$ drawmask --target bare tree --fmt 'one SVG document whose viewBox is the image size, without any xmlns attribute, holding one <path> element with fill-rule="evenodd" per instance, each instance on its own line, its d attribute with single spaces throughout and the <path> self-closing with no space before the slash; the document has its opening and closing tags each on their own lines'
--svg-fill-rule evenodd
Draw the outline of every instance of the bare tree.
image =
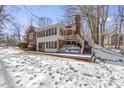
<svg viewBox="0 0 124 93">
<path fill-rule="evenodd" d="M 101 32 L 100 30 L 101 34 L 101 38 L 100 41 L 102 46 L 104 47 L 104 36 L 106 23 L 108 16 L 108 14 L 109 6 L 102 5 L 104 6 L 102 6 L 100 12 L 101 10 L 100 19 L 101 23 L 100 21 L 100 26 Z"/>
<path fill-rule="evenodd" d="M 115 48 L 120 48 L 121 40 L 121 34 L 124 24 L 124 6 L 117 6 L 117 11 L 115 11 L 116 13 L 115 12 L 114 17 L 115 30 L 116 34 L 115 39 L 114 43 L 115 41 Z"/>
<path fill-rule="evenodd" d="M 74 18 L 71 18 L 73 17 L 69 15 L 64 15 L 62 20 L 61 18 L 60 24 L 61 23 L 62 23 L 66 25 L 70 25 L 74 23 Z"/>
<path fill-rule="evenodd" d="M 117 48 L 118 42 L 118 15 L 116 14 L 114 14 L 115 27 L 114 31 L 115 29 L 115 34 L 114 39 L 115 37 L 114 42 L 115 42 L 114 45 L 115 43 L 115 48 Z"/>
<path fill-rule="evenodd" d="M 15 41 L 15 45 L 16 45 L 21 42 L 21 39 L 23 31 L 23 26 L 22 25 L 18 23 L 13 21 L 12 24 L 11 31 L 12 29 L 13 34 L 10 36 L 14 39 L 12 40 Z"/>
<path fill-rule="evenodd" d="M 118 16 L 119 26 L 119 30 L 118 43 L 118 48 L 120 48 L 120 45 L 121 41 L 120 43 L 121 35 L 122 28 L 124 25 L 124 6 L 118 6 Z"/>
<path fill-rule="evenodd" d="M 35 19 L 32 17 L 31 16 L 28 20 L 29 25 L 33 26 Z"/>
<path fill-rule="evenodd" d="M 28 20 L 29 18 L 29 24 L 33 26 L 34 25 L 40 28 L 46 27 L 47 26 L 51 24 L 53 23 L 51 22 L 53 22 L 51 18 L 47 17 L 43 17 L 41 16 L 39 17 L 38 15 L 34 14 L 30 7 L 31 6 L 23 6 L 24 9 L 27 15 L 28 16 L 29 16 Z"/>
<path fill-rule="evenodd" d="M 86 5 L 81 5 L 83 6 L 77 5 L 79 6 L 66 6 L 66 8 L 65 8 L 67 13 L 66 14 L 72 15 L 81 14 L 79 15 L 83 18 L 81 19 L 85 19 L 91 32 L 91 37 L 94 41 L 95 43 L 99 44 L 100 38 L 99 40 L 100 28 L 100 21 L 102 18 L 102 20 L 101 24 L 103 28 L 102 31 L 103 33 L 103 29 L 105 32 L 105 23 L 107 18 L 108 12 L 108 6 L 106 7 L 107 6 L 96 5 L 98 6 L 94 5 L 95 6 L 91 5 L 90 6 Z M 84 22 L 83 20 L 82 22 Z"/>
<path fill-rule="evenodd" d="M 3 31 L 6 24 L 9 20 L 9 15 L 10 14 L 6 13 L 5 6 L 4 5 L 0 5 L 0 41 L 3 41 L 4 39 L 4 31 Z"/>
<path fill-rule="evenodd" d="M 6 13 L 4 8 L 6 7 L 2 5 L 0 5 L 0 31 L 5 27 L 2 27 L 6 25 L 5 24 L 9 19 L 8 18 L 9 14 Z"/>
<path fill-rule="evenodd" d="M 47 27 L 48 25 L 52 24 L 52 19 L 47 17 L 40 17 L 36 18 L 35 22 L 36 24 L 39 28 Z"/>
</svg>

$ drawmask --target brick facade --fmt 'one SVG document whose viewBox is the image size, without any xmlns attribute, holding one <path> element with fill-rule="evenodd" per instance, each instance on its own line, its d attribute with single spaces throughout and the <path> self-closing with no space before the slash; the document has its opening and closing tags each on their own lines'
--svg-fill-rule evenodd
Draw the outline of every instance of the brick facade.
<svg viewBox="0 0 124 93">
<path fill-rule="evenodd" d="M 58 49 L 62 48 L 63 47 L 65 43 L 64 40 L 60 40 L 59 38 L 58 43 Z"/>
<path fill-rule="evenodd" d="M 35 50 L 36 48 L 36 35 L 35 28 L 34 30 L 32 26 L 27 33 L 27 40 L 28 48 L 31 49 Z M 33 38 L 31 40 L 29 37 L 31 33 L 33 34 Z M 29 46 L 32 45 L 32 48 Z"/>
<path fill-rule="evenodd" d="M 76 34 L 80 34 L 80 28 L 81 30 L 80 24 L 81 26 L 81 20 L 80 15 L 76 15 L 75 18 L 76 30 Z"/>
</svg>

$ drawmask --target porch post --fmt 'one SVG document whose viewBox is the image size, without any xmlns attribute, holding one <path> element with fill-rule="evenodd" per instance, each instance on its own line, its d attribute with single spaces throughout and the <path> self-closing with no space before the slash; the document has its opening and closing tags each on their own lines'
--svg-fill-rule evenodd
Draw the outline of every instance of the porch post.
<svg viewBox="0 0 124 93">
<path fill-rule="evenodd" d="M 84 40 L 81 46 L 81 54 L 83 54 L 84 46 Z"/>
<path fill-rule="evenodd" d="M 39 45 L 37 41 L 36 48 L 37 46 L 37 52 L 39 49 Z"/>
</svg>

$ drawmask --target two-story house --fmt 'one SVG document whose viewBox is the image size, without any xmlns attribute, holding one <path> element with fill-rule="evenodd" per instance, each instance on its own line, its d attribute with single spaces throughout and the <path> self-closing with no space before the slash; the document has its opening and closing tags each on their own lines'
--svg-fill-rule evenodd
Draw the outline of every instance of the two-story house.
<svg viewBox="0 0 124 93">
<path fill-rule="evenodd" d="M 61 49 L 66 46 L 76 46 L 80 48 L 80 52 L 84 52 L 83 51 L 84 44 L 83 33 L 80 22 L 80 16 L 78 15 L 76 16 L 75 17 L 75 23 L 71 25 L 55 24 L 49 26 L 41 29 L 30 26 L 26 31 L 27 40 L 28 48 L 31 49 L 36 49 L 36 51 L 54 52 L 58 52 Z"/>
</svg>

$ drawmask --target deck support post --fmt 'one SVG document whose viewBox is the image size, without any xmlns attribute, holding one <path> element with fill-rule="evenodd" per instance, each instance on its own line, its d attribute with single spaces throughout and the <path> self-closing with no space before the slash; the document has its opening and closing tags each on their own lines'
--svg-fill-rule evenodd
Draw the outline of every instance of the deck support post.
<svg viewBox="0 0 124 93">
<path fill-rule="evenodd" d="M 37 41 L 36 50 L 39 51 L 39 43 Z"/>
<path fill-rule="evenodd" d="M 81 46 L 81 54 L 83 54 L 84 46 L 84 41 Z"/>
</svg>

